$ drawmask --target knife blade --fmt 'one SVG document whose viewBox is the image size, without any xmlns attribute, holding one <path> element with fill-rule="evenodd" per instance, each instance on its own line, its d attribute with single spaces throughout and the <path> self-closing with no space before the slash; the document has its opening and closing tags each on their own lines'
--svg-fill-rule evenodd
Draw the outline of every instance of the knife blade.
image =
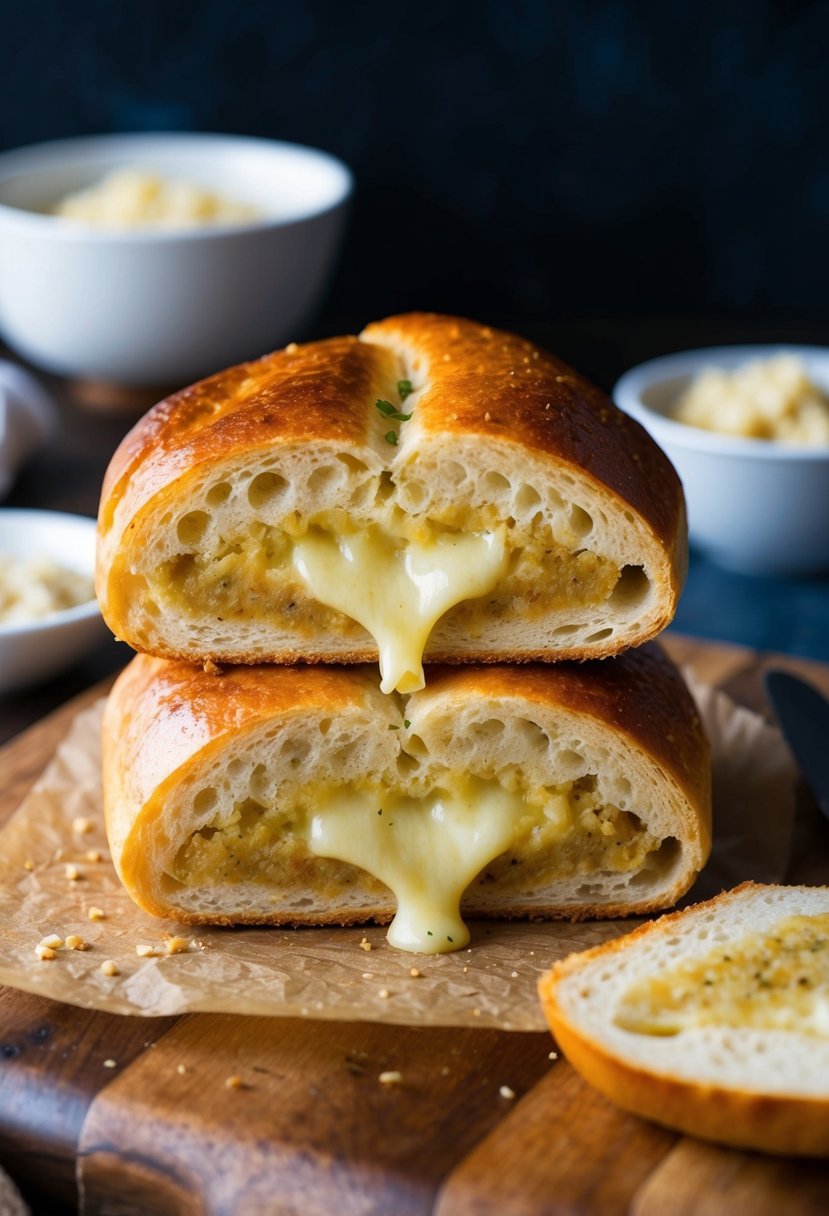
<svg viewBox="0 0 829 1216">
<path fill-rule="evenodd" d="M 824 816 L 829 820 L 829 700 L 814 686 L 786 671 L 772 670 L 765 674 L 765 688 L 785 738 Z"/>
</svg>

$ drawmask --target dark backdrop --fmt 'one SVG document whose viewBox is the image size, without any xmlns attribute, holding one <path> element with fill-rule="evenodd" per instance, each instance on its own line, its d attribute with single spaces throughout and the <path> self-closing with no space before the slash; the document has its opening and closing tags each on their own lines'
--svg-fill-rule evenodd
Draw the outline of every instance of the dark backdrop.
<svg viewBox="0 0 829 1216">
<path fill-rule="evenodd" d="M 218 0 L 123 3 L 113 0 L 1 1 L 0 148 L 71 134 L 148 129 L 238 131 L 310 143 L 340 154 L 356 171 L 357 185 L 349 239 L 326 309 L 328 316 L 361 319 L 415 306 L 529 321 L 565 316 L 731 314 L 815 320 L 829 317 L 829 5 L 818 3 L 624 4 L 614 0 L 544 4 L 482 0 L 478 3 L 231 2 Z"/>
</svg>

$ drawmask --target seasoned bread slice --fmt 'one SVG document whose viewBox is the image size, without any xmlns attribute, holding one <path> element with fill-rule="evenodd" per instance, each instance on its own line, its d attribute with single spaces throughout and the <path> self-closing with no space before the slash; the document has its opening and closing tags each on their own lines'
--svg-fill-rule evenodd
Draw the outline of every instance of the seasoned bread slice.
<svg viewBox="0 0 829 1216">
<path fill-rule="evenodd" d="M 426 689 L 407 696 L 380 694 L 372 669 L 364 667 L 236 667 L 216 676 L 177 662 L 138 656 L 116 682 L 104 721 L 104 799 L 112 858 L 129 893 L 145 910 L 191 922 L 303 924 L 385 922 L 396 916 L 389 938 L 395 946 L 428 952 L 457 948 L 469 939 L 458 910 L 469 916 L 578 918 L 623 915 L 668 907 L 686 890 L 708 855 L 710 841 L 708 752 L 696 709 L 677 671 L 654 644 L 604 663 L 431 668 Z"/>
<path fill-rule="evenodd" d="M 372 324 L 360 335 L 290 347 L 207 379 L 159 403 L 125 438 L 107 470 L 100 507 L 97 591 L 105 618 L 115 634 L 141 651 L 165 657 L 233 662 L 373 662 L 380 658 L 384 691 L 422 687 L 421 657 L 440 662 L 546 660 L 610 656 L 656 635 L 673 617 L 686 570 L 686 523 L 681 485 L 669 461 L 640 426 L 562 362 L 523 339 L 467 321 L 430 314 L 411 314 Z"/>
<path fill-rule="evenodd" d="M 829 887 L 777 886 L 746 883 L 711 900 L 663 917 L 623 937 L 560 962 L 539 982 L 542 1004 L 556 1040 L 574 1067 L 592 1084 L 624 1108 L 680 1131 L 726 1144 L 778 1153 L 829 1155 Z"/>
</svg>

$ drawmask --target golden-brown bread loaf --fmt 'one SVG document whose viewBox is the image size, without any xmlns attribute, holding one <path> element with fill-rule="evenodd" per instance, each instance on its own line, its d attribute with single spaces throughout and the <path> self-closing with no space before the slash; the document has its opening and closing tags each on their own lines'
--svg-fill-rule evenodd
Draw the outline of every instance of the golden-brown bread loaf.
<svg viewBox="0 0 829 1216">
<path fill-rule="evenodd" d="M 220 373 L 159 403 L 125 438 L 107 470 L 100 507 L 97 592 L 111 630 L 138 650 L 164 657 L 233 662 L 366 662 L 380 659 L 384 691 L 422 687 L 421 657 L 442 662 L 543 660 L 608 656 L 653 637 L 672 619 L 686 568 L 686 526 L 682 490 L 673 468 L 643 429 L 564 363 L 517 337 L 467 321 L 430 314 L 409 314 L 370 325 L 361 335 L 295 346 Z"/>
<path fill-rule="evenodd" d="M 771 1152 L 825 1156 L 829 1153 L 829 887 L 770 886 L 747 883 L 706 902 L 663 917 L 623 937 L 561 961 L 540 981 L 540 997 L 554 1036 L 573 1066 L 592 1084 L 627 1110 L 704 1139 Z"/>
<path fill-rule="evenodd" d="M 694 704 L 675 668 L 654 644 L 607 662 L 514 666 L 461 666 L 430 669 L 426 688 L 407 696 L 381 694 L 370 667 L 235 667 L 213 676 L 181 662 L 138 656 L 119 678 L 109 699 L 104 722 L 104 799 L 112 858 L 128 891 L 146 911 L 190 922 L 300 924 L 386 922 L 397 912 L 389 940 L 397 946 L 429 952 L 457 948 L 468 940 L 457 906 L 468 916 L 578 918 L 629 914 L 668 907 L 688 888 L 711 847 L 708 749 Z"/>
</svg>

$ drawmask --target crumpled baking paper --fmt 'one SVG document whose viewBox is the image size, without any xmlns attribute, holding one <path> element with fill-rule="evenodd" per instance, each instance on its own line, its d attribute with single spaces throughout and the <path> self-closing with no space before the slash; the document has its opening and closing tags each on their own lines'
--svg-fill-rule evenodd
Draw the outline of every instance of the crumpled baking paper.
<svg viewBox="0 0 829 1216">
<path fill-rule="evenodd" d="M 0 834 L 0 983 L 69 1003 L 116 1013 L 151 1016 L 206 1011 L 434 1026 L 482 1026 L 529 1031 L 546 1029 L 536 992 L 538 975 L 560 957 L 629 931 L 637 921 L 472 923 L 472 947 L 450 955 L 420 956 L 389 948 L 383 927 L 283 929 L 273 928 L 189 928 L 143 914 L 123 891 L 109 859 L 101 809 L 100 762 L 101 702 L 79 714 L 44 774 Z M 688 899 L 703 898 L 743 880 L 778 881 L 785 879 L 794 823 L 794 767 L 780 734 L 756 715 L 733 704 L 723 693 L 691 683 L 713 747 L 715 849 Z M 39 961 L 34 950 L 49 935 L 83 937 L 86 950 L 57 949 L 53 960 Z M 180 934 L 187 948 L 168 955 L 166 941 Z M 105 975 L 101 962 L 114 962 L 118 975 Z M 103 919 L 89 919 L 90 907 L 102 910 Z"/>
</svg>

